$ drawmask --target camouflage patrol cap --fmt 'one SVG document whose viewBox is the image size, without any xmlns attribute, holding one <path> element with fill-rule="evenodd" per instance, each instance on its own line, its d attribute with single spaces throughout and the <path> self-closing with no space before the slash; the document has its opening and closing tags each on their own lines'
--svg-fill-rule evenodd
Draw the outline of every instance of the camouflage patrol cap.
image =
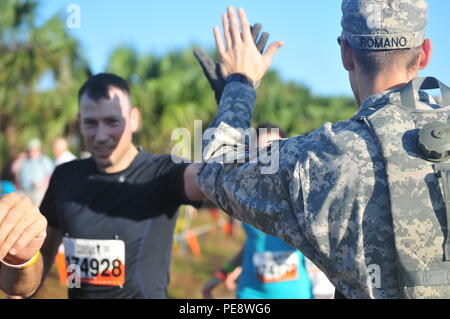
<svg viewBox="0 0 450 319">
<path fill-rule="evenodd" d="M 427 21 L 427 11 L 428 7 L 425 0 L 343 0 L 342 5 L 343 18 L 341 23 L 343 29 L 342 38 L 346 40 L 353 49 L 362 50 L 391 50 L 413 48 L 422 45 L 425 39 L 425 29 Z"/>
</svg>

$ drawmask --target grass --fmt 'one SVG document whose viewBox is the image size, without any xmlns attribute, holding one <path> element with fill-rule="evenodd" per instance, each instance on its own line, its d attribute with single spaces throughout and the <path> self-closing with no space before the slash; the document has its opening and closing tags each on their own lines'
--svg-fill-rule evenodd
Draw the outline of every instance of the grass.
<svg viewBox="0 0 450 319">
<path fill-rule="evenodd" d="M 197 299 L 202 298 L 201 291 L 202 285 L 210 279 L 215 270 L 223 265 L 233 256 L 237 253 L 242 246 L 245 236 L 243 231 L 239 224 L 234 222 L 233 232 L 233 236 L 229 236 L 223 231 L 222 227 L 216 226 L 208 232 L 198 237 L 198 241 L 201 253 L 201 255 L 197 256 L 193 255 L 188 246 L 185 242 L 176 242 L 173 247 L 171 268 L 170 271 L 170 284 L 168 288 L 169 298 L 184 299 Z M 38 299 L 67 299 L 67 289 L 59 283 L 59 279 L 56 266 L 54 265 L 46 281 L 35 297 Z M 201 210 L 190 219 L 185 217 L 186 213 L 182 211 L 179 218 L 176 229 L 179 232 L 187 225 L 189 229 L 211 223 L 215 220 L 206 210 Z M 234 298 L 234 292 L 230 292 L 222 284 L 213 291 L 215 298 Z M 6 298 L 6 295 L 0 292 L 0 298 Z M 220 217 L 226 219 L 226 215 L 222 213 Z"/>
</svg>

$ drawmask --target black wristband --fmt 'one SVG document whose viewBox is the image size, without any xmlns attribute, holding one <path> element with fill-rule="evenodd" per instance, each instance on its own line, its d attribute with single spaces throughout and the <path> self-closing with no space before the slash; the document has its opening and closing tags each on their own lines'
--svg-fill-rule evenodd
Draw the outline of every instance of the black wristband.
<svg viewBox="0 0 450 319">
<path fill-rule="evenodd" d="M 233 82 L 237 82 L 241 83 L 246 84 L 254 88 L 253 82 L 247 77 L 244 75 L 239 73 L 235 73 L 228 76 L 226 80 L 226 84 Z"/>
</svg>

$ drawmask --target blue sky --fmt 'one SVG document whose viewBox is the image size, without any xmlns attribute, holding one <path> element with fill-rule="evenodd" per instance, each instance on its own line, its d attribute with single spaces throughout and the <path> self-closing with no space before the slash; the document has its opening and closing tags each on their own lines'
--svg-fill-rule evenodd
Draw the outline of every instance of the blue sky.
<svg viewBox="0 0 450 319">
<path fill-rule="evenodd" d="M 227 5 L 244 8 L 251 22 L 261 22 L 265 30 L 271 33 L 270 41 L 283 40 L 286 44 L 275 56 L 272 67 L 278 70 L 284 79 L 291 80 L 304 84 L 317 94 L 328 95 L 351 95 L 347 74 L 342 68 L 336 39 L 341 31 L 340 21 L 341 17 L 340 0 L 195 0 L 188 1 L 176 0 L 41 0 L 39 15 L 40 22 L 56 12 L 62 13 L 64 17 L 70 16 L 66 11 L 69 4 L 78 4 L 81 10 L 81 27 L 69 31 L 79 39 L 95 73 L 103 71 L 108 57 L 114 47 L 119 44 L 131 45 L 141 51 L 162 54 L 172 49 L 182 49 L 194 43 L 206 49 L 213 48 L 214 44 L 212 29 L 214 25 L 221 26 L 221 13 L 225 12 Z M 433 75 L 445 83 L 450 84 L 450 0 L 428 0 L 430 8 L 427 34 L 434 42 L 434 52 L 431 64 L 421 75 Z"/>
</svg>

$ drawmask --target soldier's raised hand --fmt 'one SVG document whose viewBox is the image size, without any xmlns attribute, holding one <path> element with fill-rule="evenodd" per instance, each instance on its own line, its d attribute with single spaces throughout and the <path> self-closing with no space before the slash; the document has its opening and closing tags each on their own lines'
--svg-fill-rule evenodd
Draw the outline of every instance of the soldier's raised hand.
<svg viewBox="0 0 450 319">
<path fill-rule="evenodd" d="M 238 19 L 234 8 L 230 6 L 227 10 L 227 14 L 222 15 L 223 30 L 224 42 L 218 27 L 214 27 L 214 33 L 217 50 L 219 55 L 222 73 L 225 77 L 230 74 L 239 73 L 244 75 L 250 79 L 254 85 L 260 81 L 268 69 L 271 64 L 273 57 L 280 47 L 284 45 L 283 41 L 278 41 L 271 44 L 265 53 L 261 54 L 254 42 L 249 23 L 244 11 L 241 7 L 238 11 L 241 24 L 242 34 L 239 29 Z"/>
<path fill-rule="evenodd" d="M 203 49 L 199 48 L 194 48 L 194 55 L 198 61 L 202 68 L 204 73 L 208 80 L 215 94 L 215 98 L 218 105 L 225 86 L 225 79 L 228 74 L 226 70 L 222 70 L 226 73 L 222 74 L 220 63 L 214 61 Z M 252 38 L 259 52 L 262 54 L 266 45 L 267 41 L 269 37 L 269 33 L 264 32 L 259 36 L 263 26 L 259 23 L 255 23 L 251 28 Z"/>
</svg>

